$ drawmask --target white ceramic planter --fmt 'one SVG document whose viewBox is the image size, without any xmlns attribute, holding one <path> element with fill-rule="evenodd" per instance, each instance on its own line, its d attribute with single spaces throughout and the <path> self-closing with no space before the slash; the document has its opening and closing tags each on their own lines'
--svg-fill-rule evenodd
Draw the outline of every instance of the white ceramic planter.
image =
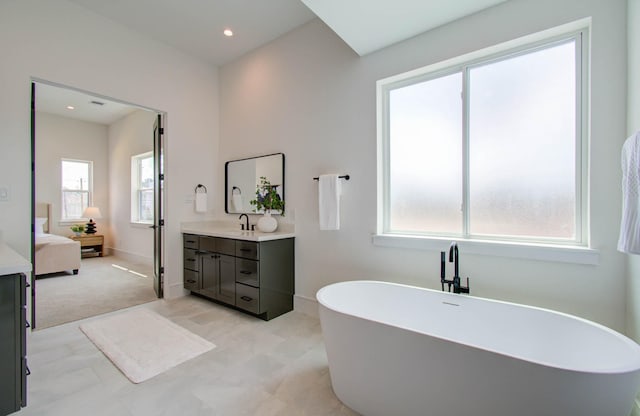
<svg viewBox="0 0 640 416">
<path fill-rule="evenodd" d="M 269 211 L 264 213 L 264 215 L 259 219 L 257 223 L 257 227 L 259 231 L 268 233 L 273 232 L 277 229 L 278 225 L 277 220 L 273 217 Z"/>
</svg>

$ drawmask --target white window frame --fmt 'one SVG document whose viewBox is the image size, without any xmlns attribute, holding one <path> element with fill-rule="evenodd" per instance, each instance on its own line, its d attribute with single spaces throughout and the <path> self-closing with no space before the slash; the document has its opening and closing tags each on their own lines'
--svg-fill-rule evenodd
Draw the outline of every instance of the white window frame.
<svg viewBox="0 0 640 416">
<path fill-rule="evenodd" d="M 87 207 L 93 205 L 93 161 L 65 158 L 61 158 L 60 166 L 61 192 L 61 197 L 60 216 L 61 214 L 60 224 L 64 225 L 67 224 L 87 220 L 87 219 L 81 216 L 72 218 L 65 216 L 66 212 L 64 208 L 64 194 L 67 192 L 78 192 L 87 194 Z M 62 167 L 65 162 L 84 163 L 88 165 L 88 180 L 89 182 L 87 191 L 81 190 L 67 190 L 63 189 L 63 183 L 64 171 Z"/>
<path fill-rule="evenodd" d="M 149 151 L 141 154 L 135 155 L 131 157 L 131 203 L 130 220 L 133 225 L 145 225 L 153 224 L 153 219 L 149 220 L 140 220 L 140 202 L 141 200 L 140 195 L 142 191 L 153 191 L 153 187 L 149 188 L 142 188 L 140 182 L 140 164 L 142 160 L 151 158 L 153 160 L 153 152 Z"/>
<path fill-rule="evenodd" d="M 599 264 L 599 252 L 589 247 L 588 171 L 589 109 L 589 34 L 590 18 L 575 22 L 478 51 L 381 80 L 377 82 L 378 151 L 377 172 L 377 231 L 373 238 L 373 243 L 381 246 L 438 250 L 442 250 L 454 239 L 465 246 L 465 252 L 481 254 L 587 264 Z M 577 94 L 576 103 L 576 241 L 526 240 L 512 238 L 478 239 L 469 234 L 457 235 L 426 235 L 394 233 L 389 227 L 390 202 L 389 197 L 389 139 L 389 92 L 394 89 L 472 67 L 541 49 L 572 39 L 576 41 Z M 468 189 L 464 187 L 465 200 L 468 201 Z M 469 225 L 465 217 L 465 231 Z"/>
</svg>

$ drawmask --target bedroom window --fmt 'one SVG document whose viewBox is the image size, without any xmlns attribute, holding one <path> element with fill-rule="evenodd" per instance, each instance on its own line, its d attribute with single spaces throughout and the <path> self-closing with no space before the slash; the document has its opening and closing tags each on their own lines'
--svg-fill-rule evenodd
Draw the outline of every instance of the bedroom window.
<svg viewBox="0 0 640 416">
<path fill-rule="evenodd" d="M 583 42 L 586 30 L 480 57 L 455 60 L 378 82 L 380 133 L 380 173 L 379 233 L 412 236 L 428 236 L 448 238 L 546 243 L 580 246 L 587 245 L 586 172 L 586 88 L 584 82 L 587 64 Z"/>
<path fill-rule="evenodd" d="M 154 176 L 153 155 L 152 151 L 137 155 L 131 157 L 131 223 L 153 224 L 154 216 Z"/>
<path fill-rule="evenodd" d="M 62 221 L 75 220 L 81 219 L 84 211 L 90 204 L 92 196 L 92 161 L 87 161 L 67 159 L 62 159 L 61 164 L 62 182 L 62 202 L 61 217 Z"/>
</svg>

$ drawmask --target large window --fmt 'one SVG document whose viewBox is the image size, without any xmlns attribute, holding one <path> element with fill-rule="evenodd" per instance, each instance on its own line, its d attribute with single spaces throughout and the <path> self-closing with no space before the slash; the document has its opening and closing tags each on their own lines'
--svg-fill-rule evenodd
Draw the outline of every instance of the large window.
<svg viewBox="0 0 640 416">
<path fill-rule="evenodd" d="M 586 243 L 586 148 L 583 125 L 583 77 L 582 32 L 541 44 L 529 45 L 435 70 L 426 69 L 379 82 L 381 129 L 382 233 L 437 236 L 473 239 L 489 239 L 582 245 Z"/>
<path fill-rule="evenodd" d="M 151 151 L 143 154 L 137 155 L 132 157 L 131 168 L 131 191 L 132 195 L 131 200 L 131 221 L 137 223 L 152 224 L 154 217 L 154 176 L 153 155 Z"/>
<path fill-rule="evenodd" d="M 62 202 L 61 217 L 62 221 L 74 220 L 81 219 L 84 211 L 90 204 L 92 195 L 92 162 L 78 160 L 62 159 L 61 164 Z"/>
</svg>

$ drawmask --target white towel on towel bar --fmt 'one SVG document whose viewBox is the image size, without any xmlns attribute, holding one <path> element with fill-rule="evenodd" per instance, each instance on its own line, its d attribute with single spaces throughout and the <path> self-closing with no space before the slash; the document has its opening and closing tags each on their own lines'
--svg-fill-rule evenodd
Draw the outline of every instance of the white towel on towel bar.
<svg viewBox="0 0 640 416">
<path fill-rule="evenodd" d="M 631 254 L 640 254 L 640 131 L 627 138 L 623 146 L 621 159 L 622 169 L 622 189 L 623 203 L 619 239 L 617 247 L 619 251 Z"/>
<path fill-rule="evenodd" d="M 205 213 L 207 210 L 207 193 L 205 192 L 196 192 L 195 195 L 195 211 L 199 213 Z"/>
<path fill-rule="evenodd" d="M 338 174 L 319 175 L 319 218 L 320 230 L 339 230 L 340 226 L 340 206 L 341 184 Z"/>
<path fill-rule="evenodd" d="M 233 206 L 235 211 L 240 212 L 241 212 L 243 208 L 243 204 L 242 195 L 240 194 L 233 194 L 232 196 L 232 200 Z"/>
</svg>

